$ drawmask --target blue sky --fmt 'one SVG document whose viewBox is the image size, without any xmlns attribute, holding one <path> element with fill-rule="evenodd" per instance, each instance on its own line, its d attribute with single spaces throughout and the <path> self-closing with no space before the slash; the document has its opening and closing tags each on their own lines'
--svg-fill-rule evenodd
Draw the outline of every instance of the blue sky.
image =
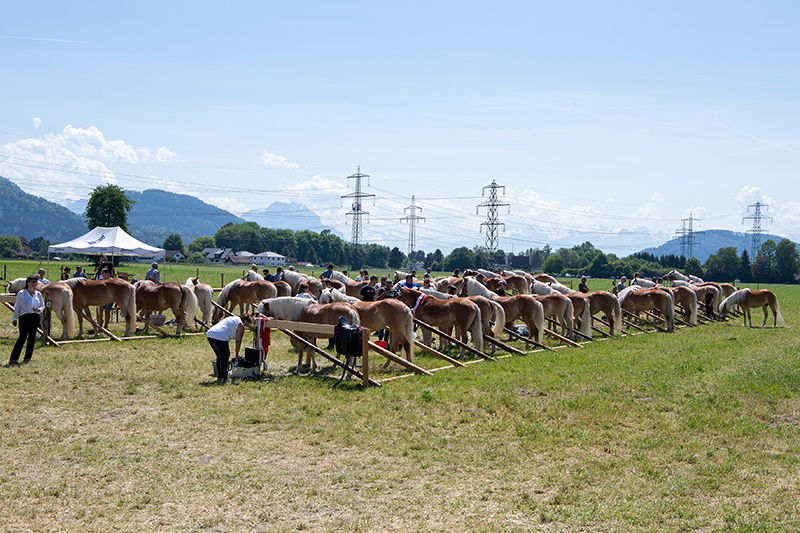
<svg viewBox="0 0 800 533">
<path fill-rule="evenodd" d="M 429 220 L 418 229 L 418 247 L 427 250 L 483 243 L 475 210 L 483 186 L 494 180 L 506 186 L 511 210 L 500 246 L 507 250 L 590 241 L 623 255 L 665 241 L 691 211 L 702 220 L 698 228 L 746 229 L 740 222 L 748 203 L 760 198 L 770 203 L 775 222 L 766 229 L 800 240 L 800 187 L 796 178 L 800 156 L 800 68 L 800 39 L 795 27 L 800 11 L 798 3 L 664 2 L 571 3 L 568 8 L 551 3 L 296 3 L 237 5 L 225 11 L 206 3 L 65 4 L 61 3 L 9 4 L 0 23 L 0 171 L 28 191 L 62 202 L 82 196 L 96 184 L 111 181 L 132 189 L 157 187 L 189 193 L 233 211 L 262 208 L 274 200 L 303 202 L 346 235 L 345 210 L 338 199 L 358 164 L 371 177 L 368 191 L 378 195 L 364 237 L 405 248 L 407 228 L 398 222 L 414 193 Z"/>
</svg>

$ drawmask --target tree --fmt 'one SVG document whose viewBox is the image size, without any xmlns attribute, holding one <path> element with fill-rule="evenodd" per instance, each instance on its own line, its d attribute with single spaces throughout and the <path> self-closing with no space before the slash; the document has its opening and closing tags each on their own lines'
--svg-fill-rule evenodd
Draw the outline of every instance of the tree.
<svg viewBox="0 0 800 533">
<path fill-rule="evenodd" d="M 750 260 L 749 255 L 746 248 L 744 249 L 740 257 L 740 270 L 738 276 L 741 282 L 748 282 L 752 281 L 752 273 Z"/>
<path fill-rule="evenodd" d="M 453 270 L 458 269 L 463 270 L 475 267 L 475 253 L 467 247 L 460 247 L 454 249 L 444 260 L 444 266 L 446 270 Z"/>
<path fill-rule="evenodd" d="M 690 275 L 698 276 L 699 277 L 703 275 L 703 271 L 702 266 L 699 260 L 693 257 L 686 260 L 684 270 L 685 274 Z"/>
<path fill-rule="evenodd" d="M 85 214 L 89 230 L 99 226 L 106 227 L 120 226 L 124 231 L 128 231 L 127 220 L 127 216 L 134 204 L 125 194 L 124 190 L 116 185 L 111 184 L 104 186 L 98 186 L 94 188 L 90 194 Z"/>
<path fill-rule="evenodd" d="M 189 244 L 188 248 L 189 252 L 199 252 L 206 248 L 212 248 L 216 247 L 214 237 L 210 236 L 201 236 L 196 238 L 193 242 Z"/>
<path fill-rule="evenodd" d="M 752 274 L 755 281 L 763 282 L 771 278 L 772 272 L 769 263 L 769 259 L 763 255 L 759 255 L 751 266 Z"/>
<path fill-rule="evenodd" d="M 735 247 L 723 247 L 718 250 L 716 254 L 710 255 L 705 264 L 705 274 L 710 280 L 717 281 L 733 281 L 740 271 L 740 261 Z"/>
<path fill-rule="evenodd" d="M 406 259 L 405 254 L 396 247 L 391 249 L 388 258 L 388 264 L 389 268 L 396 269 L 400 268 L 405 260 Z"/>
<path fill-rule="evenodd" d="M 560 255 L 556 254 L 551 254 L 545 259 L 544 264 L 544 272 L 550 274 L 560 274 L 564 267 L 564 260 Z"/>
<path fill-rule="evenodd" d="M 197 264 L 198 263 L 204 263 L 205 259 L 203 255 L 198 251 L 196 252 L 191 253 L 191 254 L 188 258 L 188 262 Z"/>
<path fill-rule="evenodd" d="M 589 268 L 589 272 L 591 276 L 596 278 L 601 277 L 606 277 L 609 275 L 608 262 L 607 256 L 602 252 L 598 252 L 596 255 Z"/>
<path fill-rule="evenodd" d="M 794 274 L 797 272 L 798 253 L 795 243 L 788 239 L 783 239 L 777 244 L 776 251 L 776 269 L 780 281 L 785 282 L 794 282 Z"/>
<path fill-rule="evenodd" d="M 0 257 L 7 258 L 15 257 L 15 252 L 19 251 L 22 247 L 21 241 L 19 237 L 12 235 L 0 235 Z"/>
<path fill-rule="evenodd" d="M 776 257 L 777 245 L 774 240 L 768 238 L 761 246 L 758 252 L 758 256 L 762 256 L 767 258 L 770 269 L 773 270 L 776 268 Z"/>
<path fill-rule="evenodd" d="M 168 235 L 163 242 L 162 247 L 166 250 L 177 250 L 183 253 L 185 252 L 184 244 L 180 235 L 176 233 Z"/>
</svg>

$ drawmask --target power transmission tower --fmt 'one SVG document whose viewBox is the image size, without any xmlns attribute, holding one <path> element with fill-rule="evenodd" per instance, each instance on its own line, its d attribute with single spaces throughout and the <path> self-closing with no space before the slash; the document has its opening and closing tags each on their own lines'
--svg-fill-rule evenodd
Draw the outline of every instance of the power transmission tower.
<svg viewBox="0 0 800 533">
<path fill-rule="evenodd" d="M 342 199 L 349 198 L 353 199 L 351 211 L 345 214 L 352 217 L 352 228 L 351 247 L 353 263 L 354 268 L 362 265 L 355 265 L 358 255 L 358 249 L 360 245 L 362 233 L 362 216 L 370 214 L 362 209 L 362 198 L 373 197 L 376 195 L 362 192 L 361 179 L 370 177 L 360 172 L 360 166 L 358 166 L 357 173 L 347 177 L 349 187 L 349 180 L 354 178 L 355 182 L 354 192 L 340 196 Z"/>
<path fill-rule="evenodd" d="M 510 211 L 510 204 L 499 200 L 497 189 L 502 189 L 502 194 L 505 195 L 505 186 L 497 185 L 494 179 L 491 184 L 484 187 L 482 192 L 482 196 L 486 194 L 486 189 L 489 189 L 489 196 L 487 201 L 476 206 L 476 214 L 479 214 L 479 209 L 483 207 L 487 208 L 487 218 L 485 222 L 481 223 L 481 230 L 486 226 L 486 247 L 491 254 L 494 254 L 498 248 L 499 227 L 505 228 L 505 224 L 499 221 L 498 214 L 498 208 L 508 206 Z"/>
<path fill-rule="evenodd" d="M 742 218 L 742 224 L 746 220 L 753 220 L 753 225 L 751 229 L 746 231 L 746 233 L 751 233 L 752 237 L 751 248 L 751 255 L 753 262 L 757 256 L 760 249 L 761 241 L 761 236 L 764 232 L 761 226 L 762 219 L 768 219 L 771 223 L 774 218 L 762 214 L 762 208 L 768 211 L 769 205 L 758 201 L 754 204 L 750 204 L 748 207 L 748 213 L 752 207 L 753 209 L 753 214 Z"/>
<path fill-rule="evenodd" d="M 423 209 L 415 204 L 415 196 L 412 195 L 411 205 L 405 208 L 404 211 L 407 215 L 401 219 L 401 222 L 405 222 L 409 223 L 408 253 L 409 266 L 412 262 L 411 256 L 415 249 L 416 229 L 416 225 L 417 221 L 425 221 L 425 218 L 417 215 L 417 210 L 421 210 Z"/>
<path fill-rule="evenodd" d="M 680 237 L 681 251 L 681 256 L 687 259 L 693 256 L 693 248 L 696 243 L 696 241 L 693 229 L 693 223 L 701 221 L 698 219 L 693 217 L 691 213 L 688 218 L 681 219 L 682 227 L 675 232 L 675 236 Z"/>
</svg>

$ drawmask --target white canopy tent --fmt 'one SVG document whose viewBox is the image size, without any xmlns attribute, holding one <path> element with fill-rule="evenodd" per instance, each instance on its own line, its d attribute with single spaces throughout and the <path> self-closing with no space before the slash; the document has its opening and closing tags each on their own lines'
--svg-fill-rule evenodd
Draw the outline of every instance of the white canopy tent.
<svg viewBox="0 0 800 533">
<path fill-rule="evenodd" d="M 84 235 L 67 242 L 48 246 L 48 255 L 54 253 L 75 253 L 91 255 L 130 256 L 155 256 L 160 254 L 163 258 L 166 250 L 148 245 L 136 239 L 117 226 L 115 227 L 95 227 Z"/>
</svg>

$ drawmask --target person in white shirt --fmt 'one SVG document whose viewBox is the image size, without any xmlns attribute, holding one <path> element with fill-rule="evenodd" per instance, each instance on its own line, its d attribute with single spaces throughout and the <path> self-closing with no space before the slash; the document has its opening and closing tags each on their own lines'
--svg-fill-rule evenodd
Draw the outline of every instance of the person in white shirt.
<svg viewBox="0 0 800 533">
<path fill-rule="evenodd" d="M 158 264 L 155 262 L 153 262 L 150 269 L 146 273 L 145 280 L 149 280 L 155 282 L 153 283 L 160 284 L 160 273 L 158 269 Z"/>
<path fill-rule="evenodd" d="M 235 340 L 235 358 L 239 358 L 241 343 L 246 327 L 250 325 L 252 319 L 246 314 L 239 316 L 231 316 L 222 320 L 210 328 L 207 332 L 207 338 L 211 346 L 217 357 L 217 368 L 218 378 L 217 382 L 221 384 L 227 381 L 230 353 L 229 340 Z"/>
<path fill-rule="evenodd" d="M 39 268 L 41 269 L 38 269 L 38 275 L 37 280 L 38 282 L 44 284 L 42 285 L 47 285 L 51 282 L 45 278 L 45 271 L 43 268 Z"/>
<path fill-rule="evenodd" d="M 17 293 L 12 320 L 14 326 L 19 325 L 19 337 L 12 350 L 8 366 L 17 365 L 23 346 L 27 340 L 25 356 L 23 363 L 29 362 L 32 357 L 37 329 L 40 324 L 40 314 L 44 306 L 42 294 L 36 290 L 37 283 L 41 280 L 36 276 L 29 276 L 26 280 L 26 287 Z"/>
</svg>

